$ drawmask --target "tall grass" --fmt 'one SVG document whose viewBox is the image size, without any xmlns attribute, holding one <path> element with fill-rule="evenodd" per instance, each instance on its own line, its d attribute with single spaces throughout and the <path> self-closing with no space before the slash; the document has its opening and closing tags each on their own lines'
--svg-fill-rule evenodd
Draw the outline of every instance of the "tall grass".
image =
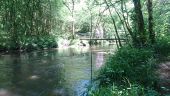
<svg viewBox="0 0 170 96">
<path fill-rule="evenodd" d="M 121 88 L 117 86 L 113 85 L 110 87 L 101 87 L 96 90 L 91 90 L 88 92 L 88 96 L 159 96 L 159 93 L 157 91 L 150 89 L 146 89 L 143 87 L 139 85 L 132 85 L 128 87 L 124 88 Z"/>
</svg>

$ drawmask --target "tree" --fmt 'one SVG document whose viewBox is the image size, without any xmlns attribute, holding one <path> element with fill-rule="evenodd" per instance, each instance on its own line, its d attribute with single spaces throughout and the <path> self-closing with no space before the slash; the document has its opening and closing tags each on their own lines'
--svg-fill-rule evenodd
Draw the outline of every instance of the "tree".
<svg viewBox="0 0 170 96">
<path fill-rule="evenodd" d="M 74 13 L 75 9 L 75 1 L 73 0 L 70 1 L 72 2 L 65 2 L 67 1 L 63 2 L 64 4 L 67 8 L 71 14 L 72 19 L 71 17 L 72 21 L 72 39 L 76 38 L 74 37 L 75 31 L 75 20 L 74 22 L 75 16 L 74 18 L 75 11 Z"/>
<path fill-rule="evenodd" d="M 115 20 L 112 15 L 109 4 L 108 4 L 107 0 L 104 0 L 107 6 L 112 20 L 115 30 L 117 39 L 118 39 L 118 43 L 121 48 L 122 46 L 119 35 L 117 30 L 117 26 L 116 25 Z"/>
<path fill-rule="evenodd" d="M 1 6 L 0 13 L 0 17 L 1 31 L 2 29 L 5 34 L 8 34 L 8 38 L 10 39 L 10 45 L 12 45 L 11 49 L 20 49 L 20 48 L 25 41 L 26 38 L 31 37 L 32 40 L 34 36 L 36 40 L 37 39 L 40 37 L 45 36 L 51 36 L 51 33 L 55 26 L 57 20 L 55 17 L 57 12 L 53 11 L 61 7 L 57 6 L 60 0 L 18 0 L 1 0 Z"/>
<path fill-rule="evenodd" d="M 147 0 L 148 4 L 147 3 L 148 15 L 148 21 L 149 25 L 148 23 L 149 28 L 148 26 L 149 30 L 149 37 L 150 41 L 152 44 L 155 43 L 155 33 L 153 31 L 153 11 L 152 4 L 152 0 Z"/>
<path fill-rule="evenodd" d="M 139 42 L 139 46 L 144 46 L 145 45 L 147 40 L 145 27 L 144 24 L 143 14 L 142 13 L 140 0 L 133 0 L 135 13 L 135 19 L 137 30 L 137 37 L 139 41 L 138 44 Z"/>
</svg>

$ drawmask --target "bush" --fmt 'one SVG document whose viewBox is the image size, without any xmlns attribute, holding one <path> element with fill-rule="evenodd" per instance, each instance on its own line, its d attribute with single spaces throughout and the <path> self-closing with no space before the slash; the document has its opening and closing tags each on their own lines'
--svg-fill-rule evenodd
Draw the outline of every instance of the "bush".
<svg viewBox="0 0 170 96">
<path fill-rule="evenodd" d="M 57 47 L 57 43 L 54 37 L 46 36 L 43 36 L 39 37 L 26 37 L 22 38 L 23 40 L 22 39 L 20 43 L 21 49 L 30 50 L 41 49 L 48 48 L 52 48 Z"/>
<path fill-rule="evenodd" d="M 156 62 L 157 64 L 156 59 L 159 60 L 165 57 L 167 58 L 170 54 L 170 40 L 169 36 L 163 36 L 165 37 L 160 37 L 155 41 L 157 41 L 154 45 L 148 46 L 144 48 L 136 48 L 128 46 L 125 46 L 119 49 L 118 50 L 114 55 L 110 56 L 106 63 L 101 69 L 99 73 L 95 82 L 95 87 L 97 88 L 90 89 L 88 92 L 89 96 L 159 96 L 159 93 L 153 89 L 159 89 L 157 85 L 158 80 L 155 68 L 157 67 Z M 128 86 L 132 83 L 132 85 Z M 157 56 L 156 58 L 154 57 Z"/>
<path fill-rule="evenodd" d="M 57 47 L 57 43 L 55 39 L 55 37 L 51 36 L 23 36 L 19 37 L 17 43 L 19 44 L 17 44 L 19 46 L 16 46 L 16 45 L 13 41 L 10 40 L 8 36 L 3 35 L 2 37 L 4 38 L 0 38 L 0 51 L 9 50 L 21 50 L 19 49 L 26 50 L 34 50 L 38 49 L 51 48 Z"/>
<path fill-rule="evenodd" d="M 170 55 L 170 36 L 165 36 L 167 37 L 159 37 L 157 40 L 157 41 L 154 46 L 155 51 L 158 57 L 159 58 L 166 57 Z"/>
<path fill-rule="evenodd" d="M 155 77 L 154 69 L 154 65 L 156 60 L 153 57 L 153 51 L 149 49 L 140 49 L 134 48 L 127 46 L 125 46 L 117 51 L 114 55 L 109 58 L 104 67 L 100 70 L 99 75 L 97 79 L 100 83 L 100 85 L 112 85 L 113 83 L 117 83 L 115 84 L 126 86 L 127 82 L 128 81 L 129 81 L 134 84 L 137 84 L 145 86 L 153 86 L 156 80 Z"/>
</svg>

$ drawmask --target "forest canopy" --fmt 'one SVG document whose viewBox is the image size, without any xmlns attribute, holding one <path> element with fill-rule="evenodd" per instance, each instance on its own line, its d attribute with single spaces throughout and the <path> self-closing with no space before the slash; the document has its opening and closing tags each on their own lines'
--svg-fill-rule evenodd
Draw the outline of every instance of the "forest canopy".
<svg viewBox="0 0 170 96">
<path fill-rule="evenodd" d="M 170 23 L 169 18 L 169 0 L 35 0 L 1 0 L 0 3 L 0 28 L 1 34 L 0 47 L 5 50 L 12 49 L 27 49 L 37 47 L 43 48 L 48 47 L 56 47 L 59 38 L 70 39 L 76 39 L 79 32 L 91 32 L 91 37 L 94 38 L 98 37 L 101 38 L 117 38 L 118 46 L 122 46 L 120 38 L 127 38 L 126 43 L 128 43 L 137 46 L 144 46 L 155 42 L 158 35 L 159 36 L 168 36 Z M 43 44 L 38 44 L 37 42 L 41 42 Z M 97 35 L 100 34 L 100 36 Z"/>
</svg>

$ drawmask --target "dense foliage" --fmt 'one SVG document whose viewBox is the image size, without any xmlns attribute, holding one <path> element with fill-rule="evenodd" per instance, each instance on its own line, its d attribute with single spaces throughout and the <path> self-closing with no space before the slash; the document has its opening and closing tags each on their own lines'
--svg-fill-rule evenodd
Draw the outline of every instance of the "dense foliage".
<svg viewBox="0 0 170 96">
<path fill-rule="evenodd" d="M 95 81 L 97 86 L 98 86 L 96 91 L 95 89 L 95 91 L 91 89 L 90 91 L 92 91 L 92 94 L 97 94 L 94 96 L 103 96 L 100 94 L 104 94 L 107 96 L 111 96 L 104 93 L 106 92 L 109 94 L 114 94 L 114 96 L 145 96 L 145 94 L 149 94 L 148 91 L 154 89 L 152 88 L 156 88 L 158 79 L 157 76 L 156 72 L 155 74 L 156 59 L 154 57 L 154 51 L 148 48 L 140 48 L 140 49 L 127 46 L 123 46 L 125 47 L 120 48 L 115 54 L 108 59 L 104 67 L 102 68 L 101 69 L 97 78 Z M 111 88 L 109 87 L 107 86 L 111 86 Z M 153 95 L 148 95 L 151 96 Z"/>
<path fill-rule="evenodd" d="M 164 0 L 130 0 L 86 0 L 80 1 L 82 0 L 40 0 L 36 1 L 32 0 L 1 0 L 0 3 L 1 4 L 0 9 L 0 32 L 1 30 L 0 36 L 2 37 L 0 46 L 4 46 L 0 48 L 7 50 L 12 49 L 22 49 L 24 39 L 31 37 L 31 36 L 39 38 L 44 38 L 48 37 L 54 39 L 50 42 L 56 43 L 59 36 L 65 39 L 73 39 L 77 38 L 77 33 L 81 32 L 85 33 L 87 32 L 91 32 L 91 38 L 116 38 L 117 43 L 118 47 L 122 46 L 121 38 L 127 38 L 126 43 L 134 45 L 138 47 L 145 46 L 155 42 L 156 36 L 168 35 L 169 29 L 169 7 L 168 2 L 170 1 Z M 46 44 L 49 42 L 47 40 Z"/>
<path fill-rule="evenodd" d="M 32 0 L 1 0 L 0 2 L 1 6 L 0 11 L 1 12 L 0 17 L 0 25 L 1 23 L 0 30 L 1 34 L 0 35 L 2 37 L 0 42 L 1 50 L 14 49 L 22 49 L 26 47 L 28 44 L 28 47 L 31 46 L 29 43 L 33 44 L 36 46 L 39 44 L 34 42 L 42 42 L 42 40 L 43 38 L 45 42 L 43 42 L 44 44 L 40 46 L 54 46 L 49 43 L 51 42 L 55 43 L 55 41 L 50 39 L 52 35 L 52 33 L 56 27 L 55 25 L 57 20 L 55 19 L 56 15 L 56 14 L 55 10 L 61 6 L 58 6 L 59 1 L 55 0 L 40 0 L 36 1 Z M 45 37 L 49 37 L 49 39 L 50 40 L 46 41 Z"/>
<path fill-rule="evenodd" d="M 170 54 L 169 50 L 170 48 L 170 41 L 169 37 L 170 25 L 170 11 L 169 0 L 0 0 L 0 51 L 9 50 L 25 50 L 44 49 L 49 48 L 58 47 L 58 45 L 72 45 L 76 42 L 72 39 L 78 39 L 82 37 L 95 38 L 114 38 L 117 46 L 118 50 L 115 54 L 108 59 L 105 66 L 101 69 L 97 78 L 98 84 L 98 89 L 92 90 L 89 91 L 89 95 L 101 96 L 105 95 L 108 96 L 112 95 L 119 96 L 142 96 L 140 95 L 149 96 L 156 95 L 155 87 L 157 82 L 156 73 L 155 75 L 156 59 L 163 57 L 168 57 Z M 60 40 L 61 44 L 57 44 Z M 121 41 L 125 40 L 125 42 Z"/>
<path fill-rule="evenodd" d="M 101 70 L 99 77 L 99 78 L 101 85 L 104 85 L 111 84 L 114 82 L 120 83 L 121 84 L 126 83 L 127 80 L 131 82 L 132 83 L 138 83 L 143 85 L 147 85 L 148 86 L 154 84 L 154 79 L 155 81 L 154 75 L 155 77 L 153 67 L 154 67 L 155 61 L 153 57 L 153 53 L 151 50 L 147 49 L 138 49 L 130 47 L 124 47 L 120 49 L 111 57 L 110 57 L 106 64 L 106 66 L 102 69 Z"/>
</svg>

